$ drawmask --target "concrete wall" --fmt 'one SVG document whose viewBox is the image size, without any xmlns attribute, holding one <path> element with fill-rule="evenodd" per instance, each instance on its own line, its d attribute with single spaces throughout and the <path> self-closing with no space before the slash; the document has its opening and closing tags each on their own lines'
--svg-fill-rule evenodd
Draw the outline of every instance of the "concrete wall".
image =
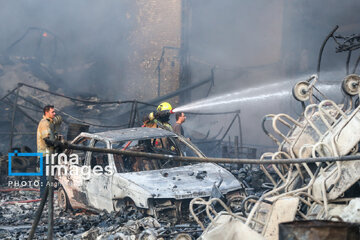
<svg viewBox="0 0 360 240">
<path fill-rule="evenodd" d="M 180 66 L 179 61 L 179 55 L 181 28 L 181 0 L 136 0 L 136 28 L 129 37 L 130 46 L 133 50 L 130 54 L 126 69 L 126 79 L 132 79 L 131 84 L 127 84 L 123 88 L 128 88 L 129 92 L 135 92 L 134 98 L 143 99 L 148 99 L 157 97 L 158 93 L 158 72 L 157 68 L 163 51 L 164 51 L 163 58 L 160 65 L 160 95 L 166 94 L 177 89 L 179 85 L 178 82 Z"/>
</svg>

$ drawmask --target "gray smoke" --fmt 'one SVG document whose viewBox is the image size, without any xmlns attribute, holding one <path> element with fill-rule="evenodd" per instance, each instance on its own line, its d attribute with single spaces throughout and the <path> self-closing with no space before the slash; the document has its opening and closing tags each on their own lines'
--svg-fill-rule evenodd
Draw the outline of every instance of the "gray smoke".
<svg viewBox="0 0 360 240">
<path fill-rule="evenodd" d="M 190 9 L 187 13 L 190 20 L 190 26 L 188 30 L 189 64 L 191 82 L 196 82 L 208 77 L 213 67 L 215 80 L 209 97 L 230 93 L 239 92 L 279 83 L 279 87 L 259 94 L 275 94 L 271 99 L 262 103 L 248 101 L 245 107 L 240 105 L 241 112 L 244 117 L 243 126 L 246 132 L 244 141 L 248 143 L 266 143 L 260 128 L 261 117 L 267 113 L 286 112 L 294 116 L 301 111 L 298 103 L 289 96 L 288 99 L 278 98 L 277 92 L 287 91 L 300 78 L 316 73 L 317 60 L 320 47 L 325 37 L 336 25 L 340 27 L 336 34 L 346 35 L 360 32 L 360 16 L 357 12 L 360 7 L 360 2 L 355 0 L 346 1 L 328 0 L 309 1 L 259 0 L 182 0 L 189 3 Z M 21 37 L 30 26 L 46 29 L 57 36 L 57 48 L 56 57 L 53 67 L 61 78 L 53 84 L 64 89 L 64 93 L 74 96 L 90 96 L 95 95 L 105 100 L 126 99 L 136 99 L 145 101 L 157 95 L 157 90 L 140 71 L 138 75 L 129 75 L 129 67 L 136 69 L 129 60 L 129 54 L 137 53 L 132 42 L 131 34 L 141 29 L 136 18 L 141 15 L 141 4 L 151 4 L 155 6 L 169 4 L 169 0 L 151 0 L 147 1 L 119 0 L 98 1 L 94 0 L 35 0 L 31 1 L 23 0 L 14 1 L 0 0 L 0 52 L 5 51 L 13 42 Z M 325 48 L 322 64 L 322 74 L 319 82 L 340 81 L 345 75 L 346 53 L 335 53 L 336 43 L 331 39 Z M 32 31 L 12 51 L 13 55 L 30 56 L 37 51 L 37 45 L 42 32 Z M 191 121 L 198 121 L 196 117 L 189 117 L 186 124 L 190 127 L 206 133 L 209 128 L 220 125 L 224 126 L 232 119 L 228 115 L 222 118 L 208 117 L 209 124 L 204 124 L 200 127 Z M 51 35 L 42 42 L 43 63 L 50 63 L 54 49 L 53 40 Z M 183 100 L 189 103 L 205 98 L 210 86 L 203 86 L 191 92 L 191 98 Z M 145 51 L 146 65 L 152 73 L 156 74 L 156 66 L 160 56 Z M 147 14 L 160 23 L 170 20 L 171 16 L 160 16 Z M 2 92 L 7 91 L 16 80 L 4 80 L 12 83 L 1 84 Z M 351 70 L 359 53 L 354 51 L 350 62 Z M 176 66 L 178 59 L 172 57 L 166 64 Z M 340 74 L 324 76 L 324 72 L 335 72 Z M 181 0 L 173 2 L 174 6 Z M 130 90 L 129 85 L 135 85 Z"/>
</svg>

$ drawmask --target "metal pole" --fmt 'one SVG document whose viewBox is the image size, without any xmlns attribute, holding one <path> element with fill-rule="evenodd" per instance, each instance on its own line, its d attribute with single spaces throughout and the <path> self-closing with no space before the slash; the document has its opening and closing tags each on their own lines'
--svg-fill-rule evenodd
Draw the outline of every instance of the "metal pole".
<svg viewBox="0 0 360 240">
<path fill-rule="evenodd" d="M 53 205 L 54 191 L 53 184 L 52 165 L 53 157 L 55 152 L 53 148 L 50 148 L 50 152 L 49 157 L 50 155 L 50 160 L 48 164 L 49 171 L 48 175 L 48 179 L 47 183 L 49 187 L 49 193 L 48 206 L 49 210 L 48 215 L 48 227 L 47 238 L 48 240 L 52 240 L 53 238 L 54 215 L 53 209 Z M 54 125 L 51 125 L 50 138 L 50 140 L 55 141 L 54 129 Z M 57 155 L 55 155 L 55 160 L 54 164 L 58 163 L 57 162 Z"/>
<path fill-rule="evenodd" d="M 37 211 L 35 214 L 35 218 L 33 224 L 32 222 L 32 227 L 29 234 L 28 239 L 29 240 L 33 239 L 35 232 L 36 229 L 40 220 L 48 195 L 49 191 L 49 187 L 47 186 L 45 189 L 45 191 Z"/>
<path fill-rule="evenodd" d="M 132 127 L 132 124 L 134 112 L 135 106 L 135 102 L 133 102 L 131 106 L 130 116 L 128 124 L 128 128 Z"/>
<path fill-rule="evenodd" d="M 239 144 L 240 146 L 240 150 L 243 146 L 243 142 L 242 131 L 241 120 L 239 112 L 237 115 L 238 119 L 239 127 L 239 140 L 240 144 Z"/>
<path fill-rule="evenodd" d="M 349 66 L 351 58 L 351 54 L 352 52 L 351 49 L 348 53 L 346 64 L 346 73 L 348 76 L 350 69 L 349 71 Z"/>
<path fill-rule="evenodd" d="M 237 136 L 234 137 L 235 151 L 235 157 L 238 158 L 239 158 L 239 137 Z"/>
<path fill-rule="evenodd" d="M 180 156 L 165 154 L 160 154 L 122 150 L 88 147 L 77 145 L 71 144 L 67 142 L 53 141 L 49 140 L 45 140 L 48 145 L 53 146 L 55 145 L 64 149 L 70 149 L 96 152 L 116 154 L 129 156 L 136 157 L 140 157 L 149 158 L 150 160 L 157 159 L 176 161 L 187 162 L 193 162 L 197 163 L 204 162 L 225 163 L 246 164 L 282 164 L 305 163 L 328 162 L 343 161 L 347 161 L 360 160 L 360 156 L 356 155 L 345 156 L 337 157 L 330 157 L 310 158 L 288 159 L 261 160 L 257 159 L 244 159 L 224 158 L 202 157 L 188 157 Z"/>
<path fill-rule="evenodd" d="M 18 98 L 20 85 L 18 85 L 18 87 L 16 91 L 15 102 L 14 100 L 13 109 L 11 124 L 11 129 L 10 142 L 10 146 L 9 151 L 11 151 L 13 144 L 13 136 L 14 128 L 15 116 L 17 105 Z"/>
<path fill-rule="evenodd" d="M 337 24 L 334 29 L 329 33 L 322 44 L 322 46 L 321 46 L 318 58 L 318 62 L 317 69 L 318 81 L 320 78 L 320 71 L 322 55 L 324 48 L 327 42 L 330 38 L 331 37 L 332 37 L 335 32 L 339 27 Z"/>
<path fill-rule="evenodd" d="M 30 120 L 34 123 L 37 124 L 38 124 L 38 121 L 37 121 L 26 113 L 26 112 L 21 109 L 21 106 L 20 106 L 16 109 L 20 112 Z M 1 101 L 7 105 L 11 106 L 13 109 L 14 105 L 14 101 L 13 103 L 12 101 L 8 99 L 5 99 Z M 17 97 L 21 97 L 20 95 Z"/>
<path fill-rule="evenodd" d="M 53 202 L 54 195 L 53 182 L 53 177 L 51 173 L 52 164 L 52 160 L 50 160 L 48 165 L 49 167 L 49 172 L 48 181 L 49 189 L 48 208 L 49 209 L 48 216 L 48 226 L 47 239 L 52 240 L 53 238 L 53 231 L 54 221 Z"/>
<path fill-rule="evenodd" d="M 212 79 L 211 77 L 208 78 L 203 80 L 192 84 L 187 85 L 184 87 L 178 89 L 168 94 L 156 98 L 149 101 L 147 102 L 150 104 L 157 104 L 163 101 L 171 98 L 181 94 L 184 92 L 189 91 L 196 88 L 201 86 L 213 80 Z M 140 110 L 144 108 L 143 105 L 140 109 Z"/>
<path fill-rule="evenodd" d="M 360 62 L 360 55 L 359 55 L 354 66 L 352 73 L 355 74 L 356 72 L 356 70 Z"/>
<path fill-rule="evenodd" d="M 138 104 L 136 101 L 136 106 L 135 110 L 137 119 L 138 119 L 138 124 L 139 122 L 141 126 L 142 124 L 142 118 L 141 120 L 138 108 Z"/>
<path fill-rule="evenodd" d="M 136 118 L 138 114 L 138 105 L 136 100 L 135 99 L 134 106 L 134 111 L 132 125 L 131 127 L 134 127 L 136 120 Z M 138 119 L 139 121 L 139 118 Z"/>
<path fill-rule="evenodd" d="M 18 84 L 18 86 L 12 90 L 8 92 L 5 96 L 3 96 L 0 100 L 1 102 L 3 100 L 18 89 L 22 84 Z"/>
<path fill-rule="evenodd" d="M 237 117 L 237 115 L 235 115 L 227 129 L 224 134 L 222 138 L 221 137 L 221 141 L 225 138 L 231 128 Z"/>
</svg>

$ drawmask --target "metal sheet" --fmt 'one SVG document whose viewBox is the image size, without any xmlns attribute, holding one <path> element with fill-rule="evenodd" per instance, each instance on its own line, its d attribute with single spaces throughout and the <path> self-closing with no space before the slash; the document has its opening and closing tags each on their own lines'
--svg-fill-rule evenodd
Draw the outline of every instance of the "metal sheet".
<svg viewBox="0 0 360 240">
<path fill-rule="evenodd" d="M 146 192 L 151 194 L 155 198 L 169 198 L 182 199 L 207 196 L 210 196 L 213 184 L 222 181 L 221 185 L 219 189 L 224 193 L 242 188 L 238 180 L 228 171 L 215 164 L 209 163 L 202 163 L 193 165 L 158 170 L 126 173 L 119 173 L 114 175 L 114 182 L 117 176 L 126 179 L 130 182 L 142 188 Z"/>
</svg>

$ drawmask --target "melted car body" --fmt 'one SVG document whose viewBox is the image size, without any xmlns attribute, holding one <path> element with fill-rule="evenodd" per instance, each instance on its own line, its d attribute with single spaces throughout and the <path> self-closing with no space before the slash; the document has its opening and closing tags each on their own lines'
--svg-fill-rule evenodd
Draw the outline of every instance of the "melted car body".
<svg viewBox="0 0 360 240">
<path fill-rule="evenodd" d="M 243 186 L 230 172 L 216 164 L 208 163 L 189 164 L 171 161 L 157 160 L 106 153 L 72 150 L 66 150 L 67 155 L 77 155 L 79 161 L 74 164 L 67 163 L 66 167 L 71 168 L 72 172 L 82 174 L 72 174 L 68 170 L 66 175 L 60 171 L 57 178 L 61 186 L 59 193 L 59 205 L 63 208 L 82 208 L 97 211 L 105 210 L 109 212 L 114 211 L 121 211 L 129 205 L 145 210 L 148 214 L 158 216 L 163 211 L 170 211 L 177 215 L 183 212 L 190 200 L 196 197 L 210 197 L 215 185 L 224 196 L 241 190 Z M 131 128 L 98 133 L 82 133 L 72 141 L 72 144 L 91 147 L 113 149 L 123 149 L 153 153 L 158 153 L 187 156 L 205 157 L 198 148 L 185 138 L 174 133 L 160 128 Z M 86 167 L 87 173 L 83 174 Z"/>
</svg>

